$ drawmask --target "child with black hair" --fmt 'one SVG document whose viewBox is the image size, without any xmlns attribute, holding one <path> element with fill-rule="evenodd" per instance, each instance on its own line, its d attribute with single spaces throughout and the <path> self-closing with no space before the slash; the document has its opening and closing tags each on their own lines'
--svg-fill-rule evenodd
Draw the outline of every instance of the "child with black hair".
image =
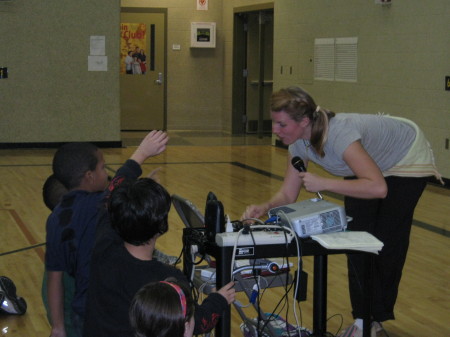
<svg viewBox="0 0 450 337">
<path fill-rule="evenodd" d="M 66 334 L 66 337 L 77 337 L 73 329 L 71 318 L 71 311 L 72 313 L 71 305 L 75 289 L 75 282 L 73 277 L 66 272 L 63 272 L 62 280 L 64 292 L 64 326 Z M 66 187 L 56 178 L 54 174 L 51 174 L 44 183 L 42 193 L 44 203 L 49 209 L 51 211 L 61 202 L 62 198 L 68 191 Z M 46 269 L 44 272 L 41 293 L 42 299 L 47 312 L 47 317 L 50 323 L 51 321 L 50 309 L 48 304 L 47 287 L 47 279 L 48 277 Z"/>
<path fill-rule="evenodd" d="M 64 325 L 64 288 L 62 280 L 65 271 L 75 279 L 75 291 L 72 303 L 72 322 L 76 336 L 82 336 L 83 323 L 85 311 L 86 296 L 89 279 L 90 261 L 95 238 L 95 230 L 98 217 L 103 204 L 108 178 L 102 151 L 92 144 L 88 143 L 68 143 L 59 148 L 55 154 L 53 161 L 53 172 L 55 176 L 64 186 L 68 190 L 47 220 L 47 246 L 45 260 L 46 269 L 48 276 L 47 290 L 52 329 L 50 337 L 65 337 L 66 333 Z M 162 131 L 152 131 L 147 135 L 127 162 L 120 169 L 122 176 L 136 178 L 141 174 L 140 165 L 149 157 L 154 156 L 164 151 L 168 138 L 166 133 Z"/>
<path fill-rule="evenodd" d="M 190 289 L 183 283 L 173 278 L 169 278 L 164 281 L 154 282 L 148 284 L 144 286 L 137 292 L 132 301 L 129 312 L 130 322 L 136 337 L 192 337 L 195 325 L 194 314 L 195 307 Z"/>
<path fill-rule="evenodd" d="M 84 328 L 84 337 L 96 337 L 133 336 L 133 331 L 128 318 L 128 311 L 133 298 L 140 288 L 150 282 L 162 281 L 172 276 L 188 285 L 188 281 L 182 272 L 174 267 L 162 263 L 152 258 L 157 239 L 168 231 L 168 215 L 171 205 L 171 198 L 166 189 L 150 178 L 142 178 L 135 181 L 118 177 L 112 182 L 112 192 L 108 200 L 108 214 L 97 226 L 97 239 L 91 262 L 91 276 L 88 294 L 86 317 Z M 210 294 L 201 305 L 197 305 L 195 309 L 195 334 L 203 334 L 213 329 L 222 313 L 235 298 L 235 291 L 231 282 L 215 292 Z"/>
<path fill-rule="evenodd" d="M 57 205 L 61 202 L 63 195 L 67 193 L 68 189 L 58 180 L 54 174 L 52 174 L 45 180 L 42 191 L 42 195 L 44 203 L 51 212 Z"/>
</svg>

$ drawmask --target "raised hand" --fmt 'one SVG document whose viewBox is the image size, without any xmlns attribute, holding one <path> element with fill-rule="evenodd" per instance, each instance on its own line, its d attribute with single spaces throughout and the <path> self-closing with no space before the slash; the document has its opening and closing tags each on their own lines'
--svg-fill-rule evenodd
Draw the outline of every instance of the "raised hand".
<svg viewBox="0 0 450 337">
<path fill-rule="evenodd" d="M 147 178 L 150 178 L 159 183 L 160 183 L 160 178 L 159 180 L 158 172 L 163 168 L 159 167 L 155 169 L 150 172 L 147 176 Z"/>
<path fill-rule="evenodd" d="M 136 150 L 130 158 L 131 159 L 135 160 L 138 164 L 142 164 L 147 158 L 157 155 L 164 151 L 168 142 L 169 138 L 166 132 L 159 130 L 153 130 L 144 138 Z"/>
</svg>

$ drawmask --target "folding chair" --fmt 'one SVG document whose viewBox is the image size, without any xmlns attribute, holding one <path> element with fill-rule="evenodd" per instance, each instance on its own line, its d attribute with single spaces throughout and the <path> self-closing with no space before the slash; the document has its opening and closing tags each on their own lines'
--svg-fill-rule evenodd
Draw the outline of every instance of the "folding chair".
<svg viewBox="0 0 450 337">
<path fill-rule="evenodd" d="M 172 202 L 178 214 L 186 227 L 191 228 L 201 228 L 205 227 L 204 216 L 194 204 L 190 201 L 178 195 L 174 194 L 172 196 Z"/>
</svg>

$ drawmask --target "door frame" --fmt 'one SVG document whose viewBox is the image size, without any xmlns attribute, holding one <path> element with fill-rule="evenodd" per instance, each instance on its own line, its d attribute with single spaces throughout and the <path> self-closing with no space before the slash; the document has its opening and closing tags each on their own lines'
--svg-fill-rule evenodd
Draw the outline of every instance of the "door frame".
<svg viewBox="0 0 450 337">
<path fill-rule="evenodd" d="M 166 8 L 158 8 L 136 7 L 121 7 L 120 10 L 121 13 L 160 13 L 164 15 L 164 39 L 163 43 L 164 47 L 164 51 L 163 56 L 164 60 L 163 83 L 163 129 L 167 131 L 167 71 L 168 67 L 167 62 L 167 41 L 168 21 L 167 23 L 168 9 Z"/>
<path fill-rule="evenodd" d="M 245 29 L 247 22 L 247 14 L 254 13 L 270 10 L 274 11 L 274 7 L 273 3 L 240 7 L 234 8 L 233 25 L 233 56 L 232 79 L 232 111 L 231 122 L 232 120 L 231 130 L 232 134 L 246 134 L 246 128 L 247 116 L 246 112 L 247 98 L 247 78 L 244 74 L 244 70 L 247 69 L 247 33 Z M 258 134 L 261 138 L 263 133 L 262 126 L 262 116 L 259 121 L 261 125 L 258 129 Z M 264 80 L 259 75 L 260 82 Z M 260 49 L 260 54 L 263 52 Z M 263 58 L 264 55 L 259 56 Z"/>
</svg>

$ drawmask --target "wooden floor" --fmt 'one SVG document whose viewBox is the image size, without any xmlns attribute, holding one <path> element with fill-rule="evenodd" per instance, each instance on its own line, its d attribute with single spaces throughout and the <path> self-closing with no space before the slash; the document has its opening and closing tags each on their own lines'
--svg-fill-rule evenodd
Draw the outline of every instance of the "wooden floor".
<svg viewBox="0 0 450 337">
<path fill-rule="evenodd" d="M 207 193 L 212 190 L 222 202 L 226 212 L 232 220 L 239 218 L 246 205 L 264 200 L 273 194 L 280 185 L 286 162 L 286 150 L 270 146 L 270 138 L 246 137 L 231 137 L 208 133 L 200 134 L 179 133 L 171 135 L 170 145 L 165 153 L 148 161 L 143 167 L 145 174 L 158 167 L 162 168 L 159 175 L 160 181 L 171 194 L 176 193 L 190 200 L 203 210 Z M 8 276 L 15 282 L 18 294 L 24 297 L 28 304 L 28 312 L 23 316 L 0 316 L 1 336 L 45 337 L 49 336 L 49 327 L 41 300 L 41 284 L 44 267 L 45 222 L 49 212 L 42 202 L 41 191 L 44 180 L 51 172 L 51 163 L 54 150 L 35 149 L 31 150 L 0 150 L 0 173 L 2 180 L 0 187 L 0 275 Z M 428 186 L 416 210 L 409 253 L 403 276 L 396 308 L 396 320 L 384 324 L 391 337 L 429 337 L 450 336 L 450 270 L 449 266 L 450 252 L 450 190 L 433 186 Z M 328 300 L 328 331 L 336 335 L 341 325 L 346 326 L 352 322 L 347 285 L 345 256 L 335 256 L 329 257 Z M 183 225 L 176 212 L 173 208 L 169 215 L 170 231 L 158 241 L 158 248 L 171 255 L 179 255 L 181 251 L 181 237 Z M 123 134 L 124 144 L 130 144 L 127 148 L 103 150 L 111 175 L 132 152 L 136 141 L 136 134 Z M 309 273 L 308 300 L 300 304 L 302 326 L 312 329 L 312 259 L 304 257 L 304 269 Z M 264 296 L 262 304 L 264 310 L 272 311 L 284 293 L 281 289 L 269 290 Z M 241 320 L 233 308 L 232 336 L 241 336 L 239 328 Z M 288 314 L 285 309 L 280 313 L 293 323 L 293 303 L 290 299 Z M 324 193 L 325 198 L 338 204 L 342 201 Z M 311 194 L 302 192 L 300 199 L 312 198 Z M 243 304 L 249 303 L 240 293 L 239 298 Z M 247 315 L 254 318 L 255 314 L 246 309 Z M 312 168 L 315 172 L 323 173 L 320 169 Z"/>
</svg>

